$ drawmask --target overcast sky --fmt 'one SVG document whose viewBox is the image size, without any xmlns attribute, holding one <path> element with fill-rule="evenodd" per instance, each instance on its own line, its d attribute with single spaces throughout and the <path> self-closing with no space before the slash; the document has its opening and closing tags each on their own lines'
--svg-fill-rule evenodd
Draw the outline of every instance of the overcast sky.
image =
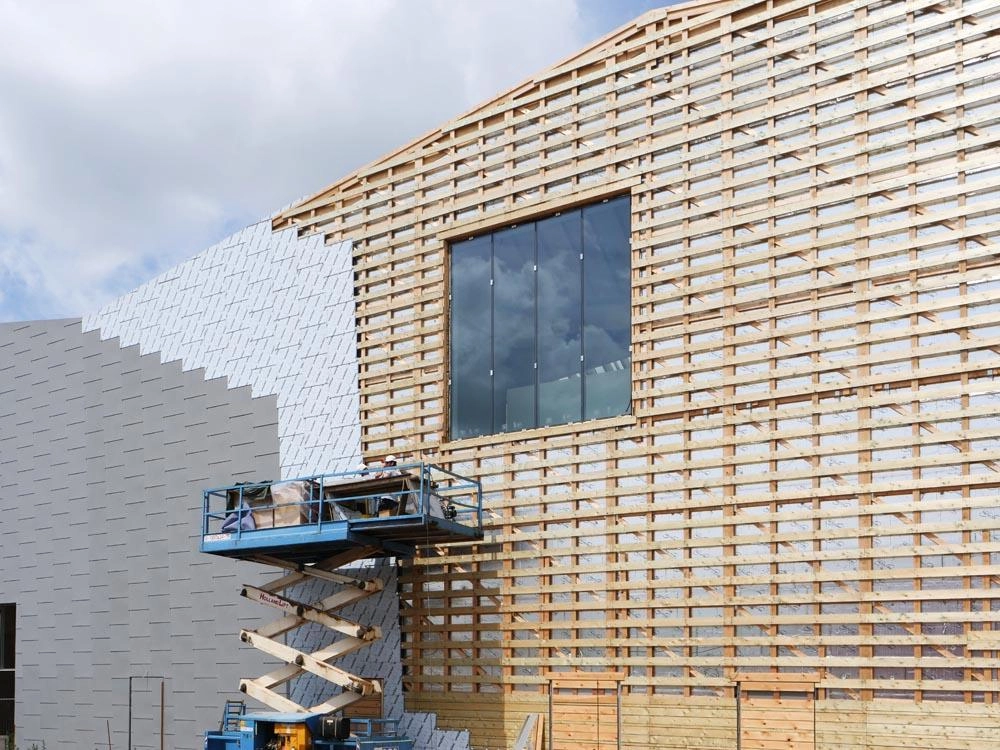
<svg viewBox="0 0 1000 750">
<path fill-rule="evenodd" d="M 668 0 L 307 0 L 258 1 L 116 0 L 0 0 L 0 321 L 82 315 L 245 226 L 314 191 L 555 62 L 647 10 L 671 4 Z"/>
</svg>

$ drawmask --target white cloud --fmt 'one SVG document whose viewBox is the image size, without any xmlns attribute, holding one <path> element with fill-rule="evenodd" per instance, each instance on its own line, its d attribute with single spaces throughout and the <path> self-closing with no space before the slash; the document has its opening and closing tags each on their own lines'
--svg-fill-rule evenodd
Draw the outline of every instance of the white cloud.
<svg viewBox="0 0 1000 750">
<path fill-rule="evenodd" d="M 171 2 L 94 0 L 86 3 L 30 3 L 0 0 L 0 308 L 0 319 L 82 314 L 252 221 L 332 181 L 574 51 L 598 33 L 583 24 L 575 0 L 481 2 L 470 0 L 359 0 L 355 2 Z"/>
</svg>

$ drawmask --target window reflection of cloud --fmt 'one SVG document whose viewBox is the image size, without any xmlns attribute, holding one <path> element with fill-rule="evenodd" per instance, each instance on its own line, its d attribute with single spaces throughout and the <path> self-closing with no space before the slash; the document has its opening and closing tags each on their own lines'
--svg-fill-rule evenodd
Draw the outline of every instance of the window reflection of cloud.
<svg viewBox="0 0 1000 750">
<path fill-rule="evenodd" d="M 540 315 L 538 320 L 540 344 L 544 342 L 544 351 L 540 351 L 540 358 L 552 362 L 559 362 L 562 366 L 557 369 L 569 371 L 576 368 L 580 349 L 579 304 L 579 272 L 565 264 L 558 268 L 539 269 L 538 276 L 540 300 L 544 300 L 544 315 Z"/>
<path fill-rule="evenodd" d="M 579 421 L 582 414 L 582 387 L 579 372 L 582 349 L 581 315 L 582 307 L 582 266 L 580 255 L 581 211 L 575 210 L 539 222 L 537 226 L 538 248 L 538 425 L 548 425 Z"/>
<path fill-rule="evenodd" d="M 456 393 L 475 425 L 460 419 L 478 434 L 626 413 L 631 394 L 630 341 L 631 264 L 628 237 L 631 203 L 628 196 L 507 229 L 461 244 L 470 245 L 481 240 L 478 251 L 492 249 L 492 289 L 490 285 L 490 264 L 479 257 L 453 267 L 467 282 L 468 297 L 461 304 L 469 318 L 462 334 L 463 350 L 454 349 L 453 371 L 462 383 L 453 386 L 453 407 Z"/>
<path fill-rule="evenodd" d="M 586 359 L 587 369 L 620 361 L 628 356 L 628 347 L 605 328 L 592 325 L 585 325 L 585 338 L 587 346 Z"/>
<path fill-rule="evenodd" d="M 453 326 L 453 330 L 461 330 L 463 335 L 455 338 L 460 340 L 455 365 L 458 374 L 466 385 L 475 382 L 469 378 L 488 377 L 488 373 L 479 372 L 481 357 L 470 356 L 480 349 L 482 342 L 490 340 L 489 314 L 483 315 L 483 307 L 488 310 L 490 303 L 489 294 L 491 271 L 491 264 L 488 258 L 482 258 L 466 254 L 458 260 L 463 290 L 481 289 L 487 292 L 485 296 L 465 298 L 456 291 L 456 306 L 452 314 L 463 321 L 460 328 Z M 470 311 L 467 306 L 477 308 Z"/>
<path fill-rule="evenodd" d="M 535 339 L 535 296 L 534 292 L 535 234 L 533 225 L 528 225 L 497 233 L 494 239 L 494 285 L 493 289 L 494 315 L 493 355 L 494 377 L 494 427 L 506 430 L 517 429 L 532 425 L 535 421 L 533 391 L 526 389 L 512 394 L 512 390 L 534 385 Z"/>
<path fill-rule="evenodd" d="M 452 433 L 456 438 L 482 434 L 490 429 L 492 421 L 489 347 L 482 346 L 491 336 L 490 309 L 491 239 L 487 236 L 453 245 L 452 264 L 452 388 Z"/>
</svg>

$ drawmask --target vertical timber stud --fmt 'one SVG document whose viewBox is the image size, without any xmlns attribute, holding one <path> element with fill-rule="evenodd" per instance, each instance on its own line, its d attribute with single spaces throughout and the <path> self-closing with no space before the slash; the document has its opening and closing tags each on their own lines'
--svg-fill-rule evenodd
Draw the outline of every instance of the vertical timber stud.
<svg viewBox="0 0 1000 750">
<path fill-rule="evenodd" d="M 692 578 L 692 570 L 688 563 L 691 555 L 691 508 L 693 504 L 690 463 L 692 434 L 690 430 L 692 377 L 690 348 L 691 338 L 688 330 L 691 319 L 686 311 L 691 307 L 692 297 L 684 296 L 684 320 L 685 357 L 683 375 L 685 385 L 682 442 L 682 456 L 686 465 L 681 474 L 686 486 L 683 491 L 684 509 L 682 514 L 683 528 L 683 546 L 680 572 L 684 581 L 690 585 Z M 688 49 L 686 45 L 678 54 L 678 63 L 684 84 L 681 89 L 685 122 L 683 127 L 685 138 L 681 148 L 684 160 L 680 177 L 683 213 L 682 225 L 684 232 L 682 243 L 684 251 L 683 283 L 686 288 L 691 286 L 691 242 L 689 216 L 693 208 L 688 196 L 691 191 L 691 144 L 687 137 L 689 130 L 687 123 L 693 112 L 690 102 L 688 59 Z M 682 670 L 681 692 L 684 697 L 690 697 L 692 693 L 692 683 L 696 673 L 691 666 L 693 654 L 691 622 L 693 612 L 687 605 L 682 611 L 685 623 L 683 629 L 684 646 L 678 649 L 686 662 Z M 689 605 L 693 601 L 693 590 L 688 584 L 681 592 L 685 602 Z M 687 41 L 687 29 L 682 35 Z"/>
<path fill-rule="evenodd" d="M 962 384 L 961 409 L 963 413 L 962 434 L 968 436 L 971 427 L 968 415 L 971 405 L 968 374 L 969 356 L 967 345 L 970 339 L 969 327 L 964 327 L 960 333 L 962 345 Z M 971 575 L 965 575 L 962 579 L 964 594 L 961 606 L 965 616 L 962 626 L 963 641 L 966 645 L 953 650 L 957 655 L 972 656 L 968 646 L 972 629 L 973 600 L 971 594 L 974 587 Z M 964 529 L 961 533 L 962 546 L 965 550 L 973 541 L 973 533 L 968 528 L 972 520 L 971 505 L 971 486 L 963 482 L 961 521 Z M 957 184 L 965 187 L 968 177 L 965 164 L 968 154 L 964 146 L 967 132 L 963 127 L 956 130 L 958 167 Z M 978 670 L 968 663 L 962 674 L 962 680 L 966 685 L 989 680 L 988 670 Z M 958 41 L 955 77 L 961 80 L 965 71 L 964 58 L 964 42 Z M 974 565 L 974 555 L 964 551 L 961 556 L 962 567 L 967 571 Z M 963 702 L 970 703 L 986 696 L 966 689 Z M 964 213 L 956 220 L 956 226 L 963 234 L 967 227 L 967 220 Z M 971 480 L 972 466 L 966 462 L 961 470 L 966 483 Z M 969 455 L 972 449 L 971 441 L 965 440 L 958 447 L 963 455 Z M 956 87 L 956 98 L 960 103 L 965 97 L 965 84 L 959 83 Z M 961 121 L 966 117 L 966 108 L 960 105 L 955 110 L 954 119 Z M 969 308 L 964 304 L 960 310 L 961 319 L 968 325 Z M 964 254 L 968 247 L 966 239 L 959 239 L 958 244 L 959 254 Z M 965 209 L 968 201 L 963 191 L 957 198 L 959 206 Z M 968 273 L 968 262 L 960 261 L 959 270 L 963 277 Z M 960 290 L 963 297 L 968 294 L 968 284 L 963 281 Z M 957 29 L 962 29 L 965 22 L 962 17 L 956 20 Z"/>
<path fill-rule="evenodd" d="M 722 89 L 721 143 L 722 211 L 722 255 L 724 266 L 724 287 L 722 304 L 724 359 L 735 362 L 736 350 L 736 327 L 733 323 L 737 312 L 736 306 L 734 193 L 733 188 L 733 127 L 730 109 L 733 99 L 732 95 L 733 39 L 730 20 L 727 16 L 722 21 Z M 722 567 L 723 580 L 721 608 L 722 612 L 723 666 L 721 677 L 730 677 L 737 654 L 733 603 L 736 599 L 736 528 L 734 521 L 738 499 L 735 479 L 736 404 L 734 384 L 727 384 L 723 389 L 726 405 L 721 409 L 722 425 L 722 449 L 724 484 L 722 488 L 722 557 L 730 562 Z M 732 364 L 724 369 L 726 380 L 731 380 L 737 372 Z M 724 696 L 727 688 L 720 686 L 719 693 Z"/>
</svg>

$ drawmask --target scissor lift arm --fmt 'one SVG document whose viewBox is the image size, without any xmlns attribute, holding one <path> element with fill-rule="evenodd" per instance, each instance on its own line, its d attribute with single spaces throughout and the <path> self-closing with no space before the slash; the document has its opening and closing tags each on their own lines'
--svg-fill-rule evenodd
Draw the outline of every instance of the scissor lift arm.
<svg viewBox="0 0 1000 750">
<path fill-rule="evenodd" d="M 376 680 L 365 679 L 334 666 L 330 662 L 371 644 L 383 636 L 379 628 L 357 623 L 336 615 L 335 611 L 381 591 L 384 585 L 379 579 L 366 580 L 332 572 L 334 569 L 371 556 L 375 550 L 371 548 L 358 548 L 313 565 L 299 566 L 299 570 L 260 587 L 244 586 L 241 593 L 249 599 L 281 611 L 282 617 L 255 630 L 240 630 L 241 640 L 275 658 L 285 661 L 287 665 L 255 679 L 241 680 L 240 690 L 275 710 L 289 712 L 316 713 L 341 709 L 366 696 L 381 692 L 381 684 Z M 340 694 L 316 706 L 305 707 L 276 692 L 276 687 L 309 672 L 344 689 Z M 337 639 L 312 652 L 300 651 L 275 639 L 308 623 L 316 623 L 327 628 Z M 310 604 L 299 602 L 281 594 L 285 590 L 310 578 L 337 582 L 345 588 Z"/>
<path fill-rule="evenodd" d="M 241 692 L 285 716 L 302 716 L 305 721 L 343 709 L 356 701 L 383 692 L 380 681 L 353 674 L 331 663 L 382 639 L 381 628 L 345 618 L 338 611 L 383 590 L 383 580 L 362 578 L 345 567 L 364 559 L 393 555 L 412 556 L 419 545 L 474 541 L 482 538 L 482 493 L 480 483 L 428 464 L 411 464 L 391 476 L 359 477 L 357 473 L 321 475 L 278 483 L 242 484 L 204 492 L 202 552 L 260 563 L 286 572 L 264 585 L 243 585 L 242 596 L 279 612 L 278 618 L 255 629 L 241 629 L 240 640 L 285 664 L 259 677 L 241 680 Z M 310 673 L 341 689 L 319 705 L 304 706 L 281 693 L 280 687 Z M 284 636 L 306 625 L 321 625 L 329 635 L 323 646 L 309 652 L 288 645 Z M 289 589 L 313 579 L 336 585 L 337 590 L 315 601 L 301 601 Z M 286 498 L 292 488 L 299 493 L 295 502 L 279 502 L 273 498 Z"/>
</svg>

